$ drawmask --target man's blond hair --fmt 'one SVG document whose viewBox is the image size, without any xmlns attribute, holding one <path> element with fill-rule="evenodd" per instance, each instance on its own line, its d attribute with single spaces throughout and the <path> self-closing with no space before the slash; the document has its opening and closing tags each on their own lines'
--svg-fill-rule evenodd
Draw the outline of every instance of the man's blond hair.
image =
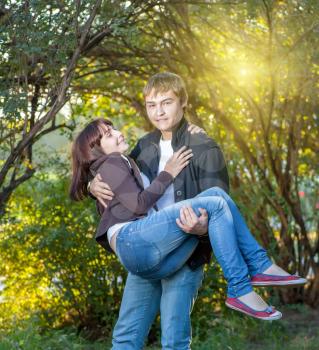
<svg viewBox="0 0 319 350">
<path fill-rule="evenodd" d="M 187 103 L 188 97 L 185 84 L 183 80 L 179 75 L 169 72 L 161 72 L 163 73 L 158 73 L 152 76 L 148 81 L 143 91 L 144 98 L 149 95 L 153 90 L 156 96 L 159 93 L 167 92 L 168 90 L 172 90 L 179 99 L 181 104 Z"/>
</svg>

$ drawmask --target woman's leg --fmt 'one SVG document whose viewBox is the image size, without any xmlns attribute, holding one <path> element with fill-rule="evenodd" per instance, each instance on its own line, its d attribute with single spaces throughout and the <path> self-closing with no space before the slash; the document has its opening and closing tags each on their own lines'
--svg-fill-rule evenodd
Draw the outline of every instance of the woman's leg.
<svg viewBox="0 0 319 350">
<path fill-rule="evenodd" d="M 257 286 L 278 286 L 301 285 L 307 283 L 307 280 L 299 276 L 290 274 L 271 261 L 266 252 L 257 242 L 250 232 L 241 214 L 236 205 L 229 195 L 219 187 L 213 187 L 199 194 L 198 196 L 207 196 L 209 195 L 214 196 L 218 195 L 225 199 L 231 211 L 233 216 L 237 239 L 239 248 L 247 265 L 252 278 L 251 281 L 252 285 Z"/>
<path fill-rule="evenodd" d="M 160 279 L 165 278 L 174 273 L 183 266 L 195 249 L 198 244 L 198 239 L 194 236 L 186 234 L 178 228 L 174 228 L 175 224 L 175 219 L 171 217 L 171 223 L 167 220 L 163 222 L 163 218 L 158 211 L 149 217 L 135 221 L 128 225 L 122 228 L 117 237 L 116 244 L 116 251 L 120 261 L 126 269 L 132 273 L 148 279 Z M 159 244 L 164 241 L 166 244 Z"/>
<path fill-rule="evenodd" d="M 120 259 L 126 267 L 133 273 L 145 273 L 159 268 L 164 259 L 187 239 L 193 239 L 196 245 L 196 238 L 184 233 L 176 224 L 176 218 L 178 218 L 181 207 L 186 206 L 190 206 L 199 214 L 198 208 L 206 208 L 209 218 L 209 234 L 213 249 L 217 259 L 223 269 L 225 277 L 228 282 L 228 296 L 233 297 L 237 297 L 249 293 L 252 289 L 248 276 L 248 269 L 239 249 L 236 237 L 232 214 L 225 200 L 220 197 L 199 197 L 177 203 L 147 217 L 133 222 L 123 228 L 120 232 L 117 238 L 117 248 Z M 136 272 L 129 269 L 128 265 L 135 266 Z"/>
<path fill-rule="evenodd" d="M 218 187 L 213 187 L 199 194 L 196 198 L 200 197 L 215 196 L 220 196 L 225 199 L 233 217 L 234 224 L 238 245 L 244 259 L 248 267 L 249 273 L 252 276 L 263 272 L 270 267 L 273 263 L 269 258 L 265 249 L 261 247 L 251 233 L 246 223 L 234 201 L 232 199 L 225 191 Z"/>
<path fill-rule="evenodd" d="M 149 271 L 140 274 L 141 277 L 151 280 L 157 280 L 165 278 L 169 278 L 183 267 L 196 248 L 198 243 L 198 239 L 194 237 L 189 237 L 191 238 L 185 240 L 181 245 L 166 256 L 156 267 Z"/>
</svg>

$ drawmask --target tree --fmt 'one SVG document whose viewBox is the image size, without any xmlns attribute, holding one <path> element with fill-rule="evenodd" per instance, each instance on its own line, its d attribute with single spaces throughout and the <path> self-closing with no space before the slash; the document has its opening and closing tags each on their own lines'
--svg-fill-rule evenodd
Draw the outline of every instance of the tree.
<svg viewBox="0 0 319 350">
<path fill-rule="evenodd" d="M 2 111 L 0 122 L 1 159 L 0 180 L 0 216 L 4 213 L 5 206 L 14 190 L 33 175 L 36 169 L 33 156 L 33 145 L 43 136 L 58 129 L 74 129 L 75 124 L 74 120 L 59 120 L 58 113 L 66 102 L 70 100 L 72 91 L 70 87 L 72 79 L 78 74 L 77 68 L 81 58 L 105 39 L 124 33 L 128 34 L 136 18 L 148 8 L 154 6 L 157 2 L 149 1 L 134 1 L 133 3 L 96 0 L 88 1 L 55 1 L 48 3 L 44 1 L 33 2 L 25 1 L 12 1 L 8 0 L 1 5 L 0 12 L 1 51 L 0 72 L 1 77 L 0 92 L 0 107 Z"/>
</svg>

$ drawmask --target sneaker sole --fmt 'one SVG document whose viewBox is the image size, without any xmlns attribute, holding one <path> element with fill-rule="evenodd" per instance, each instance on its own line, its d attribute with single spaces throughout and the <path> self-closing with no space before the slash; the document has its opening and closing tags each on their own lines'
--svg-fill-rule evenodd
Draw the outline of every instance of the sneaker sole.
<svg viewBox="0 0 319 350">
<path fill-rule="evenodd" d="M 254 318 L 266 321 L 270 321 L 277 320 L 282 318 L 282 313 L 276 310 L 277 314 L 276 314 L 271 317 L 260 317 L 245 311 L 230 304 L 229 305 L 226 301 L 226 306 L 234 310 L 238 311 Z"/>
<path fill-rule="evenodd" d="M 251 282 L 251 285 L 254 286 L 258 286 L 263 287 L 263 286 L 267 287 L 268 286 L 279 287 L 288 286 L 295 287 L 304 285 L 309 281 L 305 280 L 292 281 L 294 280 L 290 281 L 274 281 L 268 282 L 264 281 L 258 282 Z"/>
</svg>

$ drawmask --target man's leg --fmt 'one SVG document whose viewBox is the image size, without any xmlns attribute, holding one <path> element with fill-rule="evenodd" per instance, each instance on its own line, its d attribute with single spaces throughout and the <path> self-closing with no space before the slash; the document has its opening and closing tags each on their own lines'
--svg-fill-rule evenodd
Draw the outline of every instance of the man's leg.
<svg viewBox="0 0 319 350">
<path fill-rule="evenodd" d="M 150 281 L 129 273 L 127 279 L 121 305 L 119 317 L 113 332 L 112 350 L 139 350 L 143 348 L 144 342 L 147 335 L 156 315 L 159 310 L 162 289 L 160 281 Z"/>
<path fill-rule="evenodd" d="M 203 277 L 203 266 L 200 267 L 193 271 L 185 264 L 181 269 L 171 276 L 162 280 L 162 295 L 160 308 L 161 314 L 162 350 L 189 350 L 191 341 L 191 322 L 190 315 L 197 296 L 198 290 L 202 283 Z"/>
</svg>

